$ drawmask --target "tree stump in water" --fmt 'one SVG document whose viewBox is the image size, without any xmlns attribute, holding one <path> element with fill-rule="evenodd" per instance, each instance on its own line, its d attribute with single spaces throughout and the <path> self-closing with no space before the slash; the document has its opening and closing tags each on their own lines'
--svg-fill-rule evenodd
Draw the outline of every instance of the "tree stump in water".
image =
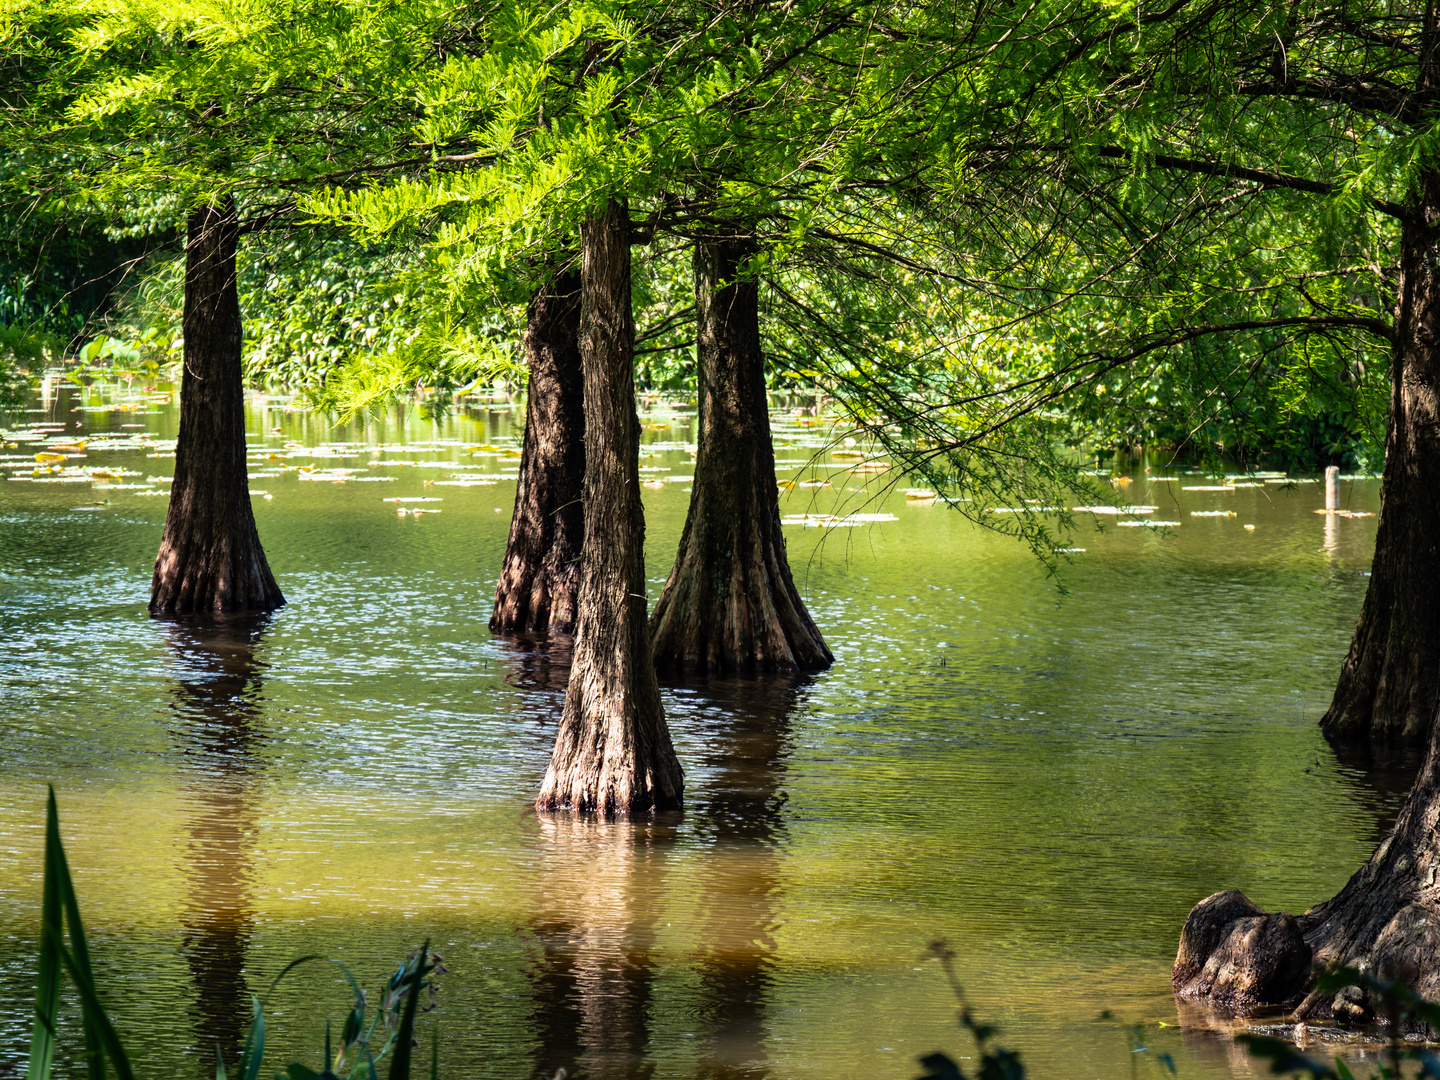
<svg viewBox="0 0 1440 1080">
<path fill-rule="evenodd" d="M 1293 1000 L 1299 1002 L 1309 977 L 1312 954 L 1296 920 L 1287 913 L 1267 914 L 1237 890 L 1225 890 L 1209 897 L 1194 908 L 1186 921 L 1172 975 L 1172 987 L 1181 997 L 1205 999 L 1240 1012 Z"/>
</svg>

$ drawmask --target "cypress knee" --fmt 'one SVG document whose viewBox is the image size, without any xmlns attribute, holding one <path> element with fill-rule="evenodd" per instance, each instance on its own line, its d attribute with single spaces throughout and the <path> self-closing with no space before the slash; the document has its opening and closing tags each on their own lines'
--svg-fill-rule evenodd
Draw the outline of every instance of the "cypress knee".
<svg viewBox="0 0 1440 1080">
<path fill-rule="evenodd" d="M 583 369 L 585 466 L 584 541 L 571 674 L 555 746 L 537 801 L 539 810 L 568 808 L 621 816 L 680 807 L 684 782 L 666 723 L 650 653 L 643 558 L 644 524 L 638 473 L 639 422 L 635 413 L 628 207 L 612 199 L 603 212 L 583 224 L 581 351 Z"/>
<path fill-rule="evenodd" d="M 184 340 L 180 422 L 173 483 L 161 547 L 154 568 L 149 609 L 154 614 L 172 615 L 270 610 L 285 602 L 268 566 L 257 533 L 248 490 L 243 397 L 242 334 L 236 275 L 238 231 L 233 198 L 214 206 L 202 206 L 191 212 L 187 230 L 183 330 Z"/>
<path fill-rule="evenodd" d="M 743 276 L 757 248 L 752 238 L 740 236 L 696 242 L 694 264 L 698 325 L 699 437 L 690 505 L 677 556 L 650 622 L 656 668 L 701 673 L 732 671 L 817 671 L 834 660 L 795 586 L 788 563 L 781 525 L 760 338 L 757 282 Z"/>
<path fill-rule="evenodd" d="M 537 289 L 528 307 L 525 348 L 529 370 L 524 439 L 512 522 L 489 627 L 499 633 L 570 633 L 574 625 L 584 530 L 582 494 L 585 468 L 583 390 L 579 345 L 580 315 L 580 273 L 568 270 Z"/>
</svg>

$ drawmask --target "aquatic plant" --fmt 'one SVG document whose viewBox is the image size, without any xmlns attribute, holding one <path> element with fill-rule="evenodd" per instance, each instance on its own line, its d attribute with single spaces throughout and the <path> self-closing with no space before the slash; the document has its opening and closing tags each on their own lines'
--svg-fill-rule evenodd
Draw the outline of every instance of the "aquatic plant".
<svg viewBox="0 0 1440 1080">
<path fill-rule="evenodd" d="M 59 831 L 57 806 L 53 786 L 48 794 L 42 897 L 42 926 L 35 1017 L 25 1080 L 50 1080 L 54 1073 L 62 974 L 67 974 L 79 995 L 86 1070 L 88 1080 L 104 1080 L 110 1070 L 118 1080 L 134 1080 L 133 1062 L 99 996 L 75 890 Z M 338 1051 L 332 1056 L 331 1033 L 327 1023 L 323 1063 L 319 1072 L 295 1061 L 276 1076 L 293 1080 L 378 1080 L 376 1065 L 389 1055 L 388 1080 L 409 1080 L 412 1074 L 415 1020 L 422 991 L 429 990 L 426 1008 L 433 1007 L 434 984 L 425 977 L 445 971 L 439 957 L 430 952 L 428 939 L 387 981 L 380 1005 L 367 1020 L 367 1000 L 356 979 L 344 966 L 336 963 L 352 989 L 354 1002 L 343 1028 Z M 267 1043 L 263 1006 L 283 978 L 302 965 L 326 958 L 312 955 L 293 960 L 276 977 L 264 998 L 252 996 L 253 1017 L 238 1058 L 237 1080 L 258 1080 Z M 228 1080 L 223 1048 L 216 1048 L 216 1080 Z M 430 1078 L 438 1075 L 438 1041 L 432 1031 Z M 385 1039 L 377 1052 L 371 1044 L 383 1022 Z"/>
</svg>

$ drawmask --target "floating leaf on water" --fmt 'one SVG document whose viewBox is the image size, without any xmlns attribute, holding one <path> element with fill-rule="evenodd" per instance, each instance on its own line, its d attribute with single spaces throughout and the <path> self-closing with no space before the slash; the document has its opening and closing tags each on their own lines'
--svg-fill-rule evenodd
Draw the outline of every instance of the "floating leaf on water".
<svg viewBox="0 0 1440 1080">
<path fill-rule="evenodd" d="M 442 501 L 440 497 L 388 497 L 382 499 L 383 502 L 392 503 L 401 503 L 405 504 L 414 503 L 429 503 Z"/>
<path fill-rule="evenodd" d="M 49 463 L 64 462 L 67 456 L 61 453 L 41 452 L 34 455 L 35 462 Z"/>
<path fill-rule="evenodd" d="M 832 486 L 830 481 L 811 480 L 813 481 L 802 481 L 797 485 L 801 488 L 814 489 L 830 488 Z"/>
<path fill-rule="evenodd" d="M 1243 528 L 1248 531 L 1252 531 L 1256 528 L 1254 524 L 1244 524 Z"/>
<path fill-rule="evenodd" d="M 1066 554 L 1077 553 L 1084 553 L 1087 549 L 1078 547 L 1065 547 L 1063 548 L 1056 548 L 1054 549 L 1056 553 Z"/>
<path fill-rule="evenodd" d="M 937 497 L 935 492 L 924 489 L 917 489 L 911 488 L 904 491 L 907 500 L 933 500 Z"/>
<path fill-rule="evenodd" d="M 1027 506 L 1018 508 L 992 508 L 990 512 L 997 513 L 1013 513 L 1020 514 L 1033 512 L 1036 513 L 1050 513 L 1059 512 L 1061 508 L 1057 507 L 1033 506 Z"/>
<path fill-rule="evenodd" d="M 643 487 L 655 489 L 663 489 L 664 485 L 664 481 L 660 479 L 654 479 L 652 480 L 647 480 L 642 482 Z"/>
<path fill-rule="evenodd" d="M 1131 506 L 1121 507 L 1105 505 L 1097 506 L 1079 506 L 1071 508 L 1077 514 L 1086 512 L 1096 515 L 1145 515 L 1154 513 L 1159 508 L 1154 506 Z"/>
<path fill-rule="evenodd" d="M 824 514 L 789 515 L 782 517 L 782 525 L 797 525 L 807 527 L 853 527 L 865 524 L 895 522 L 899 520 L 895 515 L 887 513 L 856 513 L 842 517 Z"/>
<path fill-rule="evenodd" d="M 1234 511 L 1213 510 L 1215 511 L 1191 511 L 1191 516 L 1198 517 L 1234 517 L 1238 514 Z"/>
<path fill-rule="evenodd" d="M 446 480 L 430 482 L 435 486 L 477 487 L 484 486 L 494 486 L 499 482 L 495 480 L 469 479 L 462 480 Z M 395 478 L 376 478 L 379 479 L 388 479 L 392 480 Z M 647 482 L 647 486 L 651 486 L 651 482 Z"/>
<path fill-rule="evenodd" d="M 1158 529 L 1166 527 L 1178 527 L 1181 523 L 1177 521 L 1121 521 L 1114 523 L 1119 527 L 1134 527 L 1141 528 Z"/>
</svg>

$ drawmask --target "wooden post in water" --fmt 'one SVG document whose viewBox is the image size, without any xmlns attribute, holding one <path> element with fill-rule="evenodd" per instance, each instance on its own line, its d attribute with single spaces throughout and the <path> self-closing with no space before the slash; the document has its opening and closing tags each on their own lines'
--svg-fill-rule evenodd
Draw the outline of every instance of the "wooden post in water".
<svg viewBox="0 0 1440 1080">
<path fill-rule="evenodd" d="M 1327 513 L 1333 514 L 1339 510 L 1339 467 L 1333 465 L 1327 467 L 1325 471 L 1325 509 Z"/>
</svg>

